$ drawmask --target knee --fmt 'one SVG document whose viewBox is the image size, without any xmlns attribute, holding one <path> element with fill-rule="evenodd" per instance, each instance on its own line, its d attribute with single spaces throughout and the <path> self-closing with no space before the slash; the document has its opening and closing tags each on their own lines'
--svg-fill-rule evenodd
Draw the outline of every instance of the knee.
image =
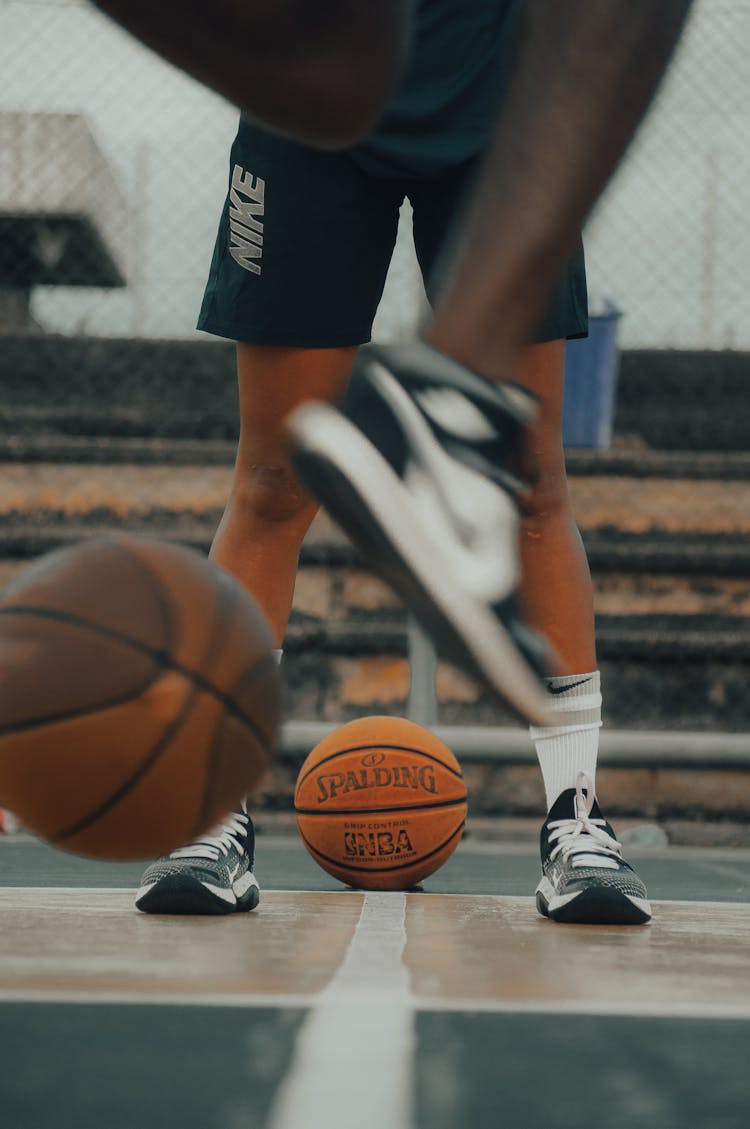
<svg viewBox="0 0 750 1129">
<path fill-rule="evenodd" d="M 570 518 L 570 503 L 566 473 L 563 460 L 538 458 L 525 467 L 525 482 L 526 488 L 519 500 L 523 531 L 532 536 L 552 521 Z"/>
<path fill-rule="evenodd" d="M 377 4 L 352 4 L 350 0 L 328 0 L 328 4 L 311 6 L 307 0 L 287 0 L 287 21 L 276 40 L 276 50 L 269 60 L 269 42 L 264 43 L 264 68 L 272 72 L 284 97 L 271 108 L 267 123 L 308 144 L 325 149 L 345 149 L 367 138 L 381 119 L 406 67 L 410 49 L 410 23 L 405 13 L 403 0 L 382 0 Z M 257 102 L 257 85 L 252 66 L 245 66 L 236 79 L 250 86 L 237 100 L 252 115 Z"/>
<path fill-rule="evenodd" d="M 364 79 L 361 69 L 355 70 L 351 61 L 335 59 L 327 67 L 314 71 L 313 82 L 305 90 L 292 124 L 292 133 L 309 145 L 326 150 L 342 150 L 359 143 L 369 136 L 382 117 L 394 84 L 390 73 L 382 70 L 376 65 L 369 67 L 362 61 L 368 72 Z M 325 75 L 325 81 L 320 80 L 320 74 Z"/>
<path fill-rule="evenodd" d="M 279 464 L 253 464 L 235 472 L 232 494 L 232 503 L 243 511 L 249 521 L 277 526 L 286 525 L 293 529 L 305 530 L 312 520 L 317 509 L 317 504 L 304 489 L 290 468 Z"/>
<path fill-rule="evenodd" d="M 299 0 L 306 14 L 301 25 L 305 30 L 304 53 L 294 59 L 294 77 L 301 85 L 300 113 L 304 114 L 309 142 L 325 148 L 346 148 L 367 138 L 380 120 L 398 84 L 408 61 L 410 42 L 410 25 L 405 16 L 402 0 L 372 5 L 337 2 L 332 16 L 323 19 L 319 10 L 312 20 L 307 13 L 305 0 Z"/>
</svg>

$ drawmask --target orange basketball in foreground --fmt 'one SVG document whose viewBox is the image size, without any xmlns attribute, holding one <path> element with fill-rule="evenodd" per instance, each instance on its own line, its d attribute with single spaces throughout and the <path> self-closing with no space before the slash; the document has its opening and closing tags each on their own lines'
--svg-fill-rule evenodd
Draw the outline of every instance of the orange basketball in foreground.
<svg viewBox="0 0 750 1129">
<path fill-rule="evenodd" d="M 375 716 L 349 722 L 324 738 L 309 754 L 299 773 L 295 794 L 296 823 L 306 848 L 323 869 L 350 886 L 373 890 L 401 890 L 410 888 L 434 872 L 449 858 L 462 836 L 467 810 L 467 793 L 460 767 L 452 752 L 430 731 L 415 723 L 395 717 Z"/>
<path fill-rule="evenodd" d="M 275 743 L 280 714 L 279 678 L 270 631 L 256 604 L 232 578 L 197 552 L 151 539 L 125 536 L 93 540 L 42 557 L 0 594 L 0 805 L 12 811 L 25 827 L 58 846 L 80 854 L 113 859 L 151 858 L 179 846 L 211 827 L 258 785 Z"/>
</svg>

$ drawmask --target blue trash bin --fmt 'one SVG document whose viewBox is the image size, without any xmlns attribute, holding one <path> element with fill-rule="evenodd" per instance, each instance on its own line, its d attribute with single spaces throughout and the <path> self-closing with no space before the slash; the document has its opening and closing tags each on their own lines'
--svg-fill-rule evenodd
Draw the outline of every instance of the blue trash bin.
<svg viewBox="0 0 750 1129">
<path fill-rule="evenodd" d="M 589 338 L 567 341 L 562 431 L 564 447 L 607 449 L 611 442 L 619 359 L 617 344 L 617 331 L 621 312 L 609 303 L 603 303 L 589 314 Z"/>
</svg>

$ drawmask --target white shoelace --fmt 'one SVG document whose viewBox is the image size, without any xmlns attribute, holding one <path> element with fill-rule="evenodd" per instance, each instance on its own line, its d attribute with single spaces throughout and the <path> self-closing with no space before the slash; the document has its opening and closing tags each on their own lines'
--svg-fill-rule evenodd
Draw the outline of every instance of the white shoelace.
<svg viewBox="0 0 750 1129">
<path fill-rule="evenodd" d="M 188 858 L 206 858 L 215 861 L 219 859 L 220 854 L 227 856 L 230 849 L 234 848 L 240 854 L 243 849 L 243 845 L 237 837 L 244 836 L 250 818 L 243 812 L 236 812 L 227 817 L 226 821 L 211 832 L 190 844 L 175 850 L 168 856 L 173 859 Z"/>
<path fill-rule="evenodd" d="M 574 850 L 577 857 L 572 861 L 573 868 L 591 865 L 614 869 L 618 868 L 615 860 L 621 859 L 621 844 L 602 828 L 606 825 L 605 819 L 591 819 L 590 814 L 596 797 L 591 781 L 585 772 L 579 772 L 576 781 L 575 818 L 549 822 L 548 827 L 552 832 L 549 836 L 549 843 L 557 843 L 549 854 L 552 861 L 561 853 L 565 861 Z"/>
</svg>

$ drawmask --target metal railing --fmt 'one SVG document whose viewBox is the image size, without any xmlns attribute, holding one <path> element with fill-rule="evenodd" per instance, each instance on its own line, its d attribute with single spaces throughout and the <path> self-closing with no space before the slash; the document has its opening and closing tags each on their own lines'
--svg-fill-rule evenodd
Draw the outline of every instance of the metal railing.
<svg viewBox="0 0 750 1129">
<path fill-rule="evenodd" d="M 603 729 L 600 740 L 600 763 L 606 767 L 631 768 L 750 769 L 750 734 L 698 733 L 655 730 L 629 730 Z M 536 764 L 534 748 L 525 729 L 509 727 L 432 725 L 431 729 L 455 754 L 463 763 L 478 762 L 499 765 Z M 302 760 L 318 742 L 337 728 L 336 724 L 311 721 L 288 722 L 283 726 L 279 751 L 282 758 L 294 761 Z"/>
</svg>

